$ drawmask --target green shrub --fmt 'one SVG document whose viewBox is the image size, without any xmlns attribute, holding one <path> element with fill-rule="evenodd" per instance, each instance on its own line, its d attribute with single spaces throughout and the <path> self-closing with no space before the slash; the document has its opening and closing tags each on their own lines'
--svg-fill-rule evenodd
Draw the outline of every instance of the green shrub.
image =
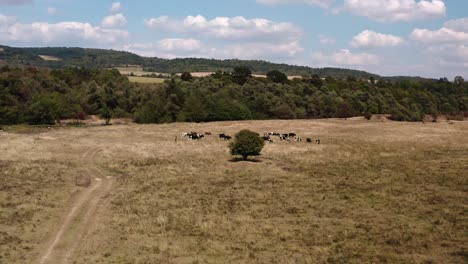
<svg viewBox="0 0 468 264">
<path fill-rule="evenodd" d="M 237 155 L 242 156 L 242 160 L 247 160 L 248 156 L 256 156 L 260 155 L 260 153 L 265 143 L 263 139 L 256 133 L 252 131 L 248 130 L 242 130 L 235 135 L 234 142 L 231 143 L 229 147 L 232 155 Z"/>
</svg>

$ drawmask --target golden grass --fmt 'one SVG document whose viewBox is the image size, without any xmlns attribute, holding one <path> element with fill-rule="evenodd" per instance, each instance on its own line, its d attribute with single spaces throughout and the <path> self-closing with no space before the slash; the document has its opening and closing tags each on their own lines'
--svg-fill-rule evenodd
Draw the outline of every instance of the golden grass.
<svg viewBox="0 0 468 264">
<path fill-rule="evenodd" d="M 255 121 L 196 124 L 136 125 L 59 129 L 27 133 L 0 133 L 1 199 L 0 238 L 1 244 L 0 259 L 8 263 L 28 263 L 42 251 L 40 242 L 47 236 L 47 231 L 78 188 L 74 186 L 72 179 L 81 169 L 76 161 L 83 152 L 96 145 L 106 146 L 96 162 L 111 175 L 118 177 L 111 195 L 97 211 L 92 232 L 76 252 L 75 263 L 380 263 L 467 263 L 467 206 L 468 122 L 438 123 L 407 123 L 353 120 Z M 233 134 L 245 127 L 261 133 L 268 131 L 295 132 L 304 137 L 321 138 L 322 145 L 276 142 L 266 145 L 258 162 L 231 162 L 226 143 L 214 136 L 219 133 Z M 211 132 L 215 135 L 196 142 L 183 140 L 179 135 L 186 131 Z M 29 190 L 30 195 L 15 195 Z"/>
<path fill-rule="evenodd" d="M 158 84 L 165 83 L 163 82 L 167 79 L 159 78 L 144 77 L 134 76 L 130 76 L 128 77 L 130 82 L 140 83 L 149 84 Z"/>
<path fill-rule="evenodd" d="M 46 61 L 60 61 L 61 59 L 57 57 L 53 56 L 45 55 L 38 55 L 40 58 Z"/>
<path fill-rule="evenodd" d="M 154 74 L 158 75 L 160 74 L 170 76 L 170 74 L 164 73 L 152 72 L 144 71 L 142 67 L 118 67 L 114 69 L 116 69 L 123 75 L 128 75 L 132 74 L 138 77 L 142 77 L 144 75 L 149 75 Z"/>
</svg>

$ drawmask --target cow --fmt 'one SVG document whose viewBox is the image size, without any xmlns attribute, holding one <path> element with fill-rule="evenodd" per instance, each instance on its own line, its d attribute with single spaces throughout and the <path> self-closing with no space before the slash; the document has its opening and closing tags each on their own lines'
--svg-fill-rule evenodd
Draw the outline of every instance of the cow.
<svg viewBox="0 0 468 264">
<path fill-rule="evenodd" d="M 204 136 L 203 134 L 199 134 L 196 132 L 190 132 L 188 133 L 184 133 L 183 135 L 184 137 L 188 137 L 189 140 L 199 140 L 205 137 Z"/>
<path fill-rule="evenodd" d="M 205 132 L 205 135 L 212 135 L 212 133 L 210 132 Z"/>
<path fill-rule="evenodd" d="M 321 143 L 320 139 L 317 139 L 316 142 L 316 144 L 320 144 Z"/>
<path fill-rule="evenodd" d="M 222 133 L 223 134 L 219 134 L 219 138 L 221 139 L 222 137 L 224 139 L 226 136 L 226 134 Z"/>
<path fill-rule="evenodd" d="M 285 140 L 289 139 L 289 135 L 287 134 L 283 134 L 279 136 L 280 138 L 280 140 Z"/>
<path fill-rule="evenodd" d="M 307 138 L 306 141 L 308 143 L 312 143 L 312 139 L 311 138 Z"/>
<path fill-rule="evenodd" d="M 264 136 L 261 138 L 265 141 L 268 141 L 269 143 L 273 143 L 273 140 L 269 137 L 271 136 Z"/>
<path fill-rule="evenodd" d="M 291 132 L 291 133 L 288 134 L 289 137 L 296 137 L 297 135 L 296 134 Z"/>
<path fill-rule="evenodd" d="M 225 135 L 224 140 L 230 140 L 233 138 L 231 136 Z"/>
<path fill-rule="evenodd" d="M 297 142 L 301 142 L 302 140 L 303 139 L 297 136 L 295 138 L 296 143 Z"/>
</svg>

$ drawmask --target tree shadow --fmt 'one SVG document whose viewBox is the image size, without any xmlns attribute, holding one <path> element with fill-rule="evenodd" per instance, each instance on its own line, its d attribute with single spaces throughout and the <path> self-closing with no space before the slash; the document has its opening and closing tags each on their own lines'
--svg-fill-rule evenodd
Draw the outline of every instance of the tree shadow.
<svg viewBox="0 0 468 264">
<path fill-rule="evenodd" d="M 233 158 L 228 161 L 231 162 L 235 163 L 240 162 L 244 162 L 259 163 L 263 162 L 262 160 L 254 159 L 249 159 L 245 160 L 241 158 L 237 157 L 238 158 Z"/>
</svg>

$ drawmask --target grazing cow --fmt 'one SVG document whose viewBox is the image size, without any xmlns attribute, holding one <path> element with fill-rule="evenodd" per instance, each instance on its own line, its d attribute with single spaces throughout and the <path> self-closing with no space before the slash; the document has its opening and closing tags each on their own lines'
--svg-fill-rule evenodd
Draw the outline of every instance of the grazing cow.
<svg viewBox="0 0 468 264">
<path fill-rule="evenodd" d="M 183 136 L 188 138 L 190 140 L 199 140 L 203 138 L 204 136 L 203 134 L 199 134 L 196 132 L 190 132 L 188 133 L 184 133 Z"/>
<path fill-rule="evenodd" d="M 212 133 L 210 132 L 205 132 L 205 135 L 212 135 Z"/>
<path fill-rule="evenodd" d="M 226 134 L 222 133 L 223 134 L 219 134 L 219 138 L 223 138 L 223 140 L 226 136 Z"/>
<path fill-rule="evenodd" d="M 318 144 L 322 143 L 321 142 L 320 139 L 317 139 L 316 142 Z"/>
<path fill-rule="evenodd" d="M 192 140 L 199 140 L 203 138 L 204 136 L 203 134 L 199 134 L 195 133 L 196 134 L 192 134 L 191 137 Z"/>
<path fill-rule="evenodd" d="M 294 133 L 289 133 L 288 136 L 291 137 L 295 137 L 298 136 Z"/>
<path fill-rule="evenodd" d="M 280 140 L 285 140 L 289 139 L 289 135 L 287 134 L 283 134 L 281 135 L 280 136 Z"/>
<path fill-rule="evenodd" d="M 307 143 L 312 143 L 312 139 L 310 138 L 308 138 L 306 139 Z"/>
<path fill-rule="evenodd" d="M 273 143 L 273 140 L 269 137 L 271 136 L 264 136 L 261 138 L 265 141 L 268 141 L 269 143 Z"/>
<path fill-rule="evenodd" d="M 233 138 L 230 136 L 226 135 L 224 138 L 224 140 L 230 140 Z"/>
<path fill-rule="evenodd" d="M 302 140 L 303 139 L 297 136 L 295 138 L 296 143 L 297 142 L 301 142 Z"/>
</svg>

